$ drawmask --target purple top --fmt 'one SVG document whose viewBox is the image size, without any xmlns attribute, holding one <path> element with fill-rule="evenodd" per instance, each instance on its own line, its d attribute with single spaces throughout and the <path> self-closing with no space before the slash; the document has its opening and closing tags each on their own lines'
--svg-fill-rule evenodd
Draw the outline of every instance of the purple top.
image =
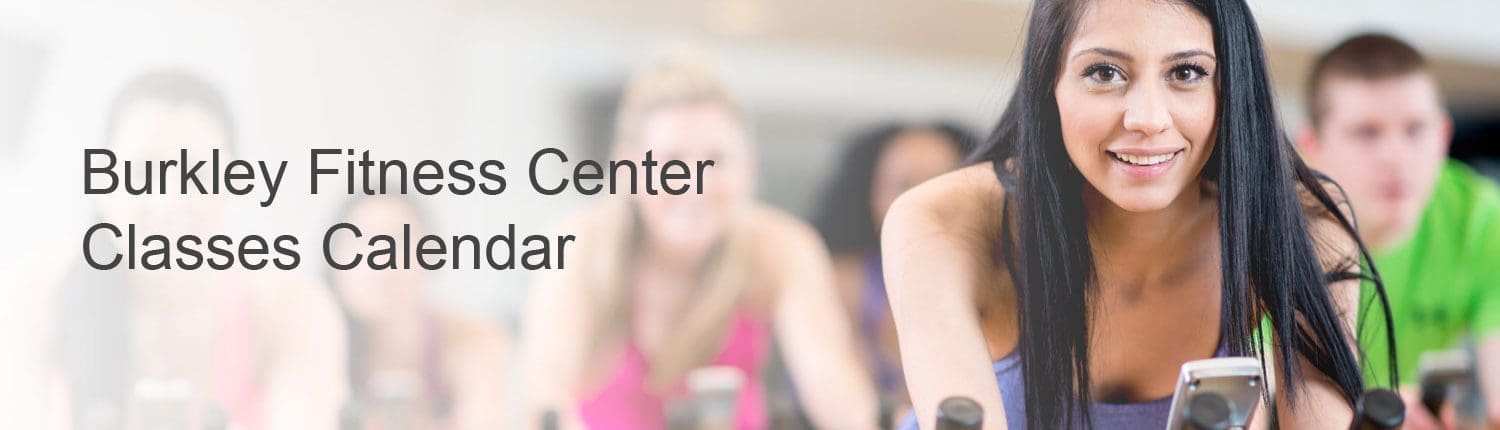
<svg viewBox="0 0 1500 430">
<path fill-rule="evenodd" d="M 1090 403 L 1091 421 L 1101 428 L 1115 428 L 1144 429 L 1165 428 L 1170 414 L 1172 395 L 1163 398 L 1137 403 Z M 1009 429 L 1026 430 L 1026 407 L 1024 397 L 1024 377 L 1021 370 L 1019 353 L 1013 352 L 993 363 L 994 372 L 1001 392 Z M 908 414 L 897 428 L 904 430 L 915 430 L 919 428 L 914 414 Z M 1082 428 L 1080 416 L 1075 416 L 1073 428 Z M 1214 357 L 1223 357 L 1227 351 L 1221 346 Z"/>
<path fill-rule="evenodd" d="M 859 325 L 860 334 L 866 341 L 861 343 L 879 389 L 883 392 L 901 391 L 905 389 L 902 371 L 898 363 L 893 363 L 888 359 L 880 344 L 881 332 L 890 316 L 891 309 L 883 280 L 883 274 L 881 256 L 878 252 L 872 252 L 865 257 L 864 265 L 866 281 L 860 296 Z"/>
</svg>

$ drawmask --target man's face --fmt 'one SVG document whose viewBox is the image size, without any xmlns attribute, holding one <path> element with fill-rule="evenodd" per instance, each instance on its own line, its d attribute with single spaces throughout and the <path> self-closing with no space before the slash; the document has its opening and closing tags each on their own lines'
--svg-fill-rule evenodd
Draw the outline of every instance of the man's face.
<svg viewBox="0 0 1500 430">
<path fill-rule="evenodd" d="M 1413 73 L 1401 77 L 1373 80 L 1334 76 L 1326 78 L 1321 95 L 1324 109 L 1321 121 L 1314 130 L 1303 134 L 1302 147 L 1315 166 L 1340 183 L 1348 194 L 1356 213 L 1362 235 L 1373 248 L 1392 246 L 1406 237 L 1415 227 L 1430 196 L 1451 137 L 1451 121 L 1441 105 L 1437 87 L 1431 76 L 1425 73 Z"/>
</svg>

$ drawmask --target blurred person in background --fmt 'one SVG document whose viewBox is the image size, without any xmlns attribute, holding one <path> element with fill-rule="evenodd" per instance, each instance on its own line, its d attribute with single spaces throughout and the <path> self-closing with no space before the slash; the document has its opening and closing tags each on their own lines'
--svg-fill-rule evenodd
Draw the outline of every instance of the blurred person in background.
<svg viewBox="0 0 1500 430">
<path fill-rule="evenodd" d="M 374 270 L 365 264 L 349 270 L 331 270 L 330 281 L 345 318 L 347 346 L 347 383 L 351 390 L 342 419 L 345 430 L 410 429 L 491 429 L 504 427 L 507 396 L 508 340 L 503 331 L 473 317 L 437 306 L 427 298 L 429 272 L 421 269 Z M 396 195 L 353 198 L 341 211 L 335 222 L 346 222 L 357 226 L 365 238 L 381 235 L 401 237 L 404 225 L 411 225 L 411 238 L 426 236 L 427 219 L 414 202 Z M 333 244 L 335 255 L 369 255 L 368 241 L 343 234 Z"/>
<path fill-rule="evenodd" d="M 860 370 L 853 341 L 835 289 L 830 261 L 814 230 L 802 222 L 752 199 L 757 157 L 745 114 L 716 76 L 692 55 L 677 53 L 651 60 L 629 81 L 616 120 L 614 158 L 637 158 L 649 150 L 661 159 L 714 160 L 700 194 L 641 196 L 606 199 L 561 223 L 564 231 L 579 237 L 566 269 L 538 273 L 526 306 L 522 343 L 526 427 L 531 428 L 550 411 L 565 428 L 624 429 L 667 428 L 667 411 L 691 401 L 684 381 L 705 365 L 732 369 L 741 376 L 733 408 L 732 428 L 753 429 L 768 426 L 762 375 L 774 339 L 784 355 L 805 410 L 819 428 L 874 428 L 878 413 L 873 388 Z"/>
<path fill-rule="evenodd" d="M 111 270 L 97 270 L 84 264 L 81 257 L 56 285 L 49 350 L 55 367 L 49 407 L 53 427 L 87 429 L 178 428 L 297 429 L 335 426 L 339 400 L 343 397 L 342 334 L 336 308 L 325 288 L 314 281 L 276 270 L 210 269 L 127 270 L 124 264 Z M 229 159 L 237 149 L 228 105 L 217 89 L 196 75 L 175 71 L 157 71 L 133 79 L 114 100 L 106 124 L 105 144 L 122 160 L 175 160 L 182 148 L 198 159 L 207 159 L 216 148 Z M 127 224 L 139 223 L 140 234 L 207 235 L 224 233 L 232 195 L 130 195 L 120 192 L 96 197 L 97 217 L 124 230 Z M 95 255 L 110 255 L 129 246 L 124 237 L 106 241 L 110 234 L 95 234 Z"/>
<path fill-rule="evenodd" d="M 815 226 L 832 253 L 837 283 L 844 306 L 856 331 L 865 370 L 877 385 L 885 413 L 904 414 L 910 405 L 904 380 L 894 326 L 883 280 L 879 247 L 879 228 L 890 205 L 900 194 L 926 180 L 959 167 L 975 140 L 971 133 L 955 123 L 941 121 L 929 124 L 905 123 L 880 124 L 859 132 L 847 146 L 835 176 L 822 196 L 816 213 Z"/>
<path fill-rule="evenodd" d="M 1494 183 L 1446 155 L 1454 125 L 1441 100 L 1438 84 L 1419 51 L 1391 36 L 1365 33 L 1347 39 L 1319 57 L 1311 73 L 1306 99 L 1311 120 L 1299 134 L 1300 147 L 1312 164 L 1341 184 L 1351 199 L 1359 231 L 1372 249 L 1376 266 L 1386 285 L 1394 321 L 1403 396 L 1408 400 L 1408 428 L 1434 428 L 1438 423 L 1421 405 L 1418 392 L 1418 361 L 1423 352 L 1457 347 L 1466 332 L 1475 339 L 1479 381 L 1487 403 L 1489 426 L 1500 429 L 1500 193 Z M 1366 363 L 1371 375 L 1384 376 L 1392 364 L 1381 355 L 1371 355 Z M 1362 340 L 1371 351 L 1385 348 L 1385 332 L 1377 330 L 1363 332 Z M 1362 308 L 1374 304 L 1367 291 Z"/>
</svg>

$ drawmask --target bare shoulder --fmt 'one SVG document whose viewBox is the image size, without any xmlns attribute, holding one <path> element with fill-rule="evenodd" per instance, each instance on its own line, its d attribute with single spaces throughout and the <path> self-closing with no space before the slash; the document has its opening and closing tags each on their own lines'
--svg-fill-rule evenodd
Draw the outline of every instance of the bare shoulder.
<svg viewBox="0 0 1500 430">
<path fill-rule="evenodd" d="M 814 254 L 826 254 L 826 250 L 817 232 L 807 223 L 782 210 L 759 203 L 753 203 L 749 213 L 750 220 L 745 226 L 750 230 L 746 233 L 755 240 L 757 256 L 783 262 L 789 258 Z"/>
<path fill-rule="evenodd" d="M 603 215 L 616 215 L 625 209 L 626 203 L 620 199 L 600 199 L 587 202 L 583 205 L 555 219 L 547 228 L 561 232 L 570 232 L 608 228 L 607 220 Z"/>
<path fill-rule="evenodd" d="M 888 288 L 919 284 L 971 286 L 968 294 L 982 307 L 995 303 L 997 298 L 1002 298 L 1009 278 L 1001 256 L 1002 214 L 1007 195 L 987 162 L 962 168 L 934 178 L 904 193 L 893 203 L 882 228 L 882 252 Z"/>
<path fill-rule="evenodd" d="M 759 295 L 757 299 L 763 305 L 780 296 L 781 287 L 794 285 L 821 284 L 831 285 L 834 281 L 832 260 L 821 238 L 813 227 L 792 215 L 781 210 L 759 203 L 753 203 L 738 232 L 748 247 L 750 265 L 747 269 L 763 282 L 757 282 Z"/>
<path fill-rule="evenodd" d="M 0 285 L 15 286 L 19 288 L 0 288 L 0 310 L 7 310 L 6 315 L 15 315 L 44 314 L 52 310 L 52 304 L 58 291 L 66 281 L 69 271 L 82 264 L 74 243 L 58 240 L 44 243 L 38 250 L 21 255 L 13 261 L 0 261 Z"/>
<path fill-rule="evenodd" d="M 263 334 L 273 336 L 277 342 L 299 337 L 343 332 L 341 313 L 329 286 L 317 278 L 294 272 L 262 271 L 258 272 L 242 272 L 244 283 L 235 286 L 246 288 L 252 318 Z"/>
<path fill-rule="evenodd" d="M 882 247 L 887 250 L 906 245 L 913 241 L 933 240 L 955 241 L 973 254 L 991 255 L 994 251 L 992 247 L 1002 232 L 1001 218 L 1006 196 L 989 163 L 982 163 L 969 166 L 934 178 L 915 187 L 898 197 L 889 211 L 883 227 L 883 240 L 888 242 Z"/>
<path fill-rule="evenodd" d="M 495 366 L 502 365 L 509 354 L 510 339 L 507 332 L 498 325 L 466 312 L 444 309 L 436 313 L 437 324 L 442 332 L 444 347 L 452 361 L 448 365 L 461 373 L 476 367 Z"/>
<path fill-rule="evenodd" d="M 1313 190 L 1300 182 L 1296 185 L 1299 201 L 1303 208 L 1304 213 L 1312 220 L 1324 219 L 1336 222 L 1338 213 L 1352 220 L 1353 214 L 1348 198 L 1341 185 L 1329 178 L 1320 177 L 1318 181 L 1319 187 L 1334 206 L 1330 207 L 1320 200 Z M 1338 211 L 1337 215 L 1334 211 Z"/>
<path fill-rule="evenodd" d="M 602 199 L 589 203 L 556 219 L 546 227 L 549 234 L 566 234 L 576 236 L 575 242 L 569 251 L 576 250 L 582 254 L 590 254 L 604 252 L 613 244 L 612 238 L 630 225 L 630 213 L 627 203 L 621 199 Z M 568 261 L 568 266 L 587 265 L 589 259 L 578 259 L 579 261 Z"/>
<path fill-rule="evenodd" d="M 554 290 L 567 290 L 570 294 L 607 295 L 616 284 L 610 281 L 621 271 L 626 232 L 632 221 L 628 205 L 623 199 L 606 198 L 591 202 L 560 217 L 548 226 L 547 234 L 573 236 L 574 240 L 565 250 L 563 269 L 532 272 L 531 284 Z"/>
<path fill-rule="evenodd" d="M 1308 228 L 1321 264 L 1326 271 L 1358 270 L 1359 264 L 1359 249 L 1357 239 L 1346 225 L 1353 226 L 1355 215 L 1346 194 L 1338 184 L 1330 179 L 1319 178 L 1319 186 L 1327 200 L 1322 199 L 1310 188 L 1299 182 L 1297 186 L 1299 201 L 1308 222 Z"/>
<path fill-rule="evenodd" d="M 904 320 L 911 324 L 944 316 L 971 314 L 976 318 L 991 358 L 997 358 L 1013 348 L 1018 331 L 1014 317 L 1017 310 L 1015 291 L 1002 254 L 1003 214 L 1007 195 L 988 163 L 970 166 L 932 179 L 899 196 L 888 212 L 882 230 L 882 255 L 885 283 L 899 328 Z"/>
<path fill-rule="evenodd" d="M 321 320 L 339 314 L 338 308 L 333 298 L 331 289 L 322 280 L 295 272 L 263 271 L 259 272 L 240 272 L 245 283 L 238 285 L 246 288 L 254 312 L 258 315 L 264 315 L 273 319 L 279 319 L 283 316 Z"/>
<path fill-rule="evenodd" d="M 441 330 L 446 341 L 451 341 L 457 347 L 474 346 L 482 346 L 490 352 L 498 352 L 503 350 L 508 341 L 507 331 L 503 330 L 500 325 L 467 312 L 445 309 L 441 309 L 436 315 L 437 323 Z"/>
</svg>

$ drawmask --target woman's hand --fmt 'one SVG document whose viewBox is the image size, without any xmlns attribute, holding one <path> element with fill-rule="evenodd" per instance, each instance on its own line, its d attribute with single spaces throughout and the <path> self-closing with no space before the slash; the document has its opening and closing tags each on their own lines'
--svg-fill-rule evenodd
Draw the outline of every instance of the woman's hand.
<svg viewBox="0 0 1500 430">
<path fill-rule="evenodd" d="M 1398 391 L 1406 407 L 1405 417 L 1405 421 L 1402 427 L 1405 430 L 1439 430 L 1445 428 L 1441 424 L 1438 418 L 1433 415 L 1420 400 L 1420 394 L 1419 390 L 1411 388 L 1404 388 Z"/>
</svg>

